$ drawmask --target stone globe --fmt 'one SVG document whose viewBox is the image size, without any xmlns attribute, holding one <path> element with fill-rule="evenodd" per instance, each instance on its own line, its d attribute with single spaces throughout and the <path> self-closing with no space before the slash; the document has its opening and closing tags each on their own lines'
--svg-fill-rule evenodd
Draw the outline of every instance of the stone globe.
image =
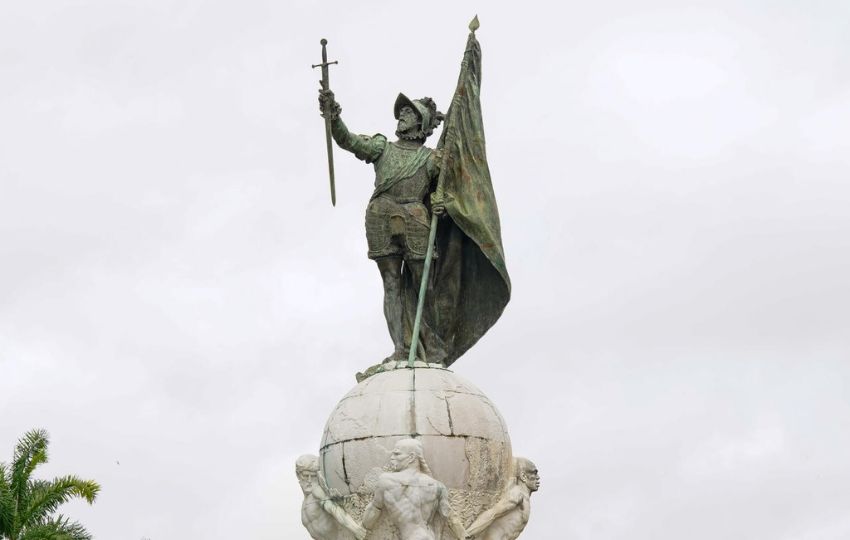
<svg viewBox="0 0 850 540">
<path fill-rule="evenodd" d="M 385 364 L 382 371 L 370 376 L 358 384 L 340 400 L 327 421 L 320 448 L 320 468 L 328 486 L 344 497 L 369 497 L 378 477 L 386 468 L 390 454 L 398 439 L 418 438 L 423 444 L 425 457 L 434 477 L 446 486 L 467 517 L 472 517 L 498 497 L 512 473 L 513 460 L 510 440 L 504 420 L 494 405 L 478 388 L 449 370 L 438 365 L 418 362 L 411 369 L 404 361 L 397 364 Z"/>
</svg>

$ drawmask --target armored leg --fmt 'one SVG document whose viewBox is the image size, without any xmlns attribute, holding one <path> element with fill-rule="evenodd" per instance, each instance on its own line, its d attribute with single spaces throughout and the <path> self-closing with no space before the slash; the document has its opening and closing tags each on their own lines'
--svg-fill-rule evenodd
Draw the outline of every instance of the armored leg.
<svg viewBox="0 0 850 540">
<path fill-rule="evenodd" d="M 389 256 L 376 259 L 377 264 L 382 278 L 384 290 L 384 313 L 390 335 L 394 345 L 394 352 L 386 358 L 385 362 L 389 361 L 404 360 L 403 302 L 401 275 L 402 257 Z"/>
</svg>

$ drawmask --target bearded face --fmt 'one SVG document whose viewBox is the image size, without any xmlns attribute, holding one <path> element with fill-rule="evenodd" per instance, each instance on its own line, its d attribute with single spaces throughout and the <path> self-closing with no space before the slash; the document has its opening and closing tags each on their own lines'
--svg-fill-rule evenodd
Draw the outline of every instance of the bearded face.
<svg viewBox="0 0 850 540">
<path fill-rule="evenodd" d="M 318 473 L 316 470 L 308 469 L 304 469 L 297 471 L 297 477 L 302 490 L 305 495 L 310 494 L 313 490 L 317 482 L 318 477 Z"/>
<path fill-rule="evenodd" d="M 419 118 L 410 106 L 403 106 L 399 112 L 397 129 L 397 133 L 399 136 L 406 135 L 411 135 L 419 131 Z"/>
<path fill-rule="evenodd" d="M 406 452 L 402 449 L 396 447 L 391 454 L 389 460 L 390 469 L 397 472 L 406 468 L 412 461 L 415 457 L 412 453 Z"/>
</svg>

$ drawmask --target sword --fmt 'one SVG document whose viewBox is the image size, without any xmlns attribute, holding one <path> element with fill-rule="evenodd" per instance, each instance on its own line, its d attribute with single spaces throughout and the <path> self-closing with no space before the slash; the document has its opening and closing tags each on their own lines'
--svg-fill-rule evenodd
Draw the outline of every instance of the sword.
<svg viewBox="0 0 850 540">
<path fill-rule="evenodd" d="M 327 106 L 324 112 L 327 151 L 330 182 L 330 188 L 332 205 L 335 206 L 336 199 L 332 143 L 331 127 L 332 117 L 331 119 L 332 112 Z M 332 64 L 338 64 L 338 61 L 328 62 L 326 49 L 327 39 L 321 39 L 322 51 L 322 63 L 314 65 L 311 68 L 321 67 L 322 75 L 321 86 L 324 91 L 329 91 L 329 71 L 328 66 Z"/>
</svg>

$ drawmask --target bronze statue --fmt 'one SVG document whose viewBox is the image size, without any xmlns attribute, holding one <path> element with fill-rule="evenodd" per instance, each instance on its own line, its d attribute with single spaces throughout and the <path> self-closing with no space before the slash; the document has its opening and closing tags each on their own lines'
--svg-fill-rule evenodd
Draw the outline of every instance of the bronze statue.
<svg viewBox="0 0 850 540">
<path fill-rule="evenodd" d="M 384 313 L 394 349 L 384 362 L 416 359 L 448 366 L 474 344 L 498 319 L 510 296 L 510 282 L 504 262 L 498 214 L 487 164 L 479 97 L 481 69 L 481 49 L 474 35 L 478 18 L 472 22 L 455 94 L 447 115 L 441 114 L 432 98 L 410 99 L 400 92 L 392 109 L 397 122 L 395 142 L 382 135 L 359 135 L 351 133 L 340 116 L 342 110 L 328 84 L 326 43 L 323 39 L 323 64 L 323 77 L 319 100 L 322 114 L 337 145 L 374 167 L 376 175 L 374 191 L 367 206 L 365 222 L 369 258 L 376 261 L 384 286 Z M 445 118 L 446 124 L 435 150 L 424 145 L 427 139 Z M 333 187 L 332 155 L 329 147 L 329 161 Z M 445 217 L 437 226 L 437 216 Z"/>
<path fill-rule="evenodd" d="M 385 360 L 402 360 L 406 358 L 404 315 L 405 293 L 403 268 L 410 272 L 412 284 L 419 284 L 428 245 L 431 215 L 426 204 L 426 197 L 435 190 L 439 169 L 438 153 L 424 145 L 426 139 L 444 118 L 430 97 L 413 101 L 400 93 L 393 108 L 398 123 L 396 133 L 398 140 L 391 142 L 383 135 L 366 136 L 351 134 L 339 116 L 339 108 L 331 91 L 324 91 L 319 95 L 323 109 L 337 111 L 332 120 L 332 136 L 339 146 L 367 163 L 374 163 L 376 172 L 375 189 L 366 209 L 365 223 L 369 258 L 376 261 L 384 285 L 384 313 L 395 351 Z M 438 215 L 444 211 L 443 205 L 431 209 Z M 437 356 L 436 351 L 428 351 L 429 356 Z"/>
</svg>

